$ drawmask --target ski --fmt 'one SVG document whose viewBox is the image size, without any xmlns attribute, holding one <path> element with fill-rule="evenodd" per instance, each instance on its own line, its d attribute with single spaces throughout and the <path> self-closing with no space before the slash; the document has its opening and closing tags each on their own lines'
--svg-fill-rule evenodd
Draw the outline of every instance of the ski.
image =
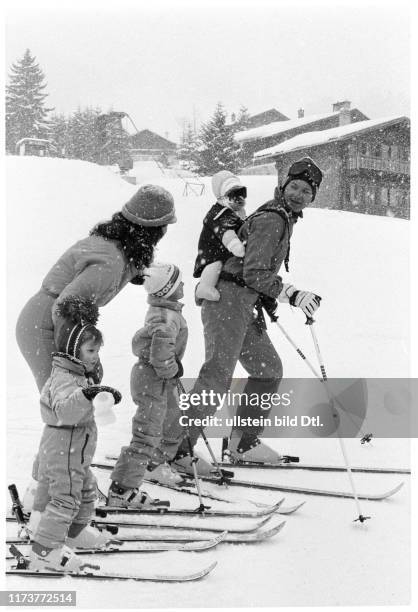
<svg viewBox="0 0 418 612">
<path fill-rule="evenodd" d="M 314 489 L 292 486 L 263 483 L 233 479 L 229 483 L 229 485 L 250 488 L 303 494 L 342 498 L 353 498 L 353 492 L 333 491 L 318 489 Z M 394 495 L 402 488 L 404 483 L 402 482 L 394 488 L 383 493 L 374 494 L 372 493 L 358 493 L 358 498 L 362 499 L 378 501 L 386 499 Z M 217 478 L 201 477 L 201 480 L 217 484 Z"/>
<path fill-rule="evenodd" d="M 148 482 L 157 486 L 164 487 L 179 493 L 184 493 L 189 495 L 198 496 L 197 491 L 190 488 L 194 486 L 192 482 L 189 482 L 189 487 L 185 488 L 161 483 L 149 480 Z M 304 502 L 291 507 L 280 507 L 276 512 L 279 514 L 287 515 L 297 511 L 302 506 Z M 210 499 L 216 501 L 233 504 L 238 503 L 234 500 L 230 500 L 216 496 L 207 492 L 201 494 L 203 498 Z M 98 469 L 108 470 L 112 470 L 113 466 L 109 464 L 93 463 L 92 466 Z M 254 504 L 253 500 L 249 502 Z M 159 512 L 164 510 L 160 508 Z"/>
<path fill-rule="evenodd" d="M 272 505 L 267 505 L 259 510 L 217 510 L 207 509 L 202 513 L 196 510 L 186 509 L 173 509 L 169 508 L 151 509 L 145 509 L 127 508 L 107 506 L 100 506 L 96 507 L 96 515 L 103 518 L 109 514 L 124 514 L 170 516 L 190 516 L 190 517 L 202 515 L 210 517 L 228 517 L 259 518 L 268 516 L 276 512 L 281 506 L 284 500 L 283 499 Z"/>
<path fill-rule="evenodd" d="M 237 461 L 232 463 L 222 462 L 218 465 L 224 466 L 228 466 L 236 468 L 250 468 L 273 469 L 280 469 L 285 470 L 289 469 L 296 470 L 322 471 L 335 472 L 346 472 L 346 468 L 342 466 L 295 463 L 265 463 L 246 461 Z M 404 468 L 393 468 L 371 467 L 365 467 L 359 466 L 357 467 L 351 467 L 351 472 L 366 473 L 389 474 L 410 474 L 412 470 Z"/>
<path fill-rule="evenodd" d="M 136 521 L 135 522 L 120 520 L 111 520 L 107 521 L 93 520 L 92 519 L 91 524 L 99 529 L 110 528 L 111 533 L 115 533 L 115 528 L 135 528 L 144 529 L 169 530 L 205 532 L 222 533 L 226 530 L 230 533 L 251 533 L 259 530 L 271 520 L 271 516 L 266 516 L 252 525 L 247 527 L 239 527 L 225 529 L 225 526 L 217 527 L 209 527 L 202 525 L 194 525 L 189 523 L 186 525 L 176 523 L 166 524 L 145 523 Z"/>
<path fill-rule="evenodd" d="M 196 572 L 187 574 L 173 574 L 143 573 L 130 574 L 96 571 L 70 572 L 40 571 L 35 571 L 28 569 L 17 569 L 15 566 L 5 571 L 6 575 L 15 576 L 37 578 L 61 578 L 65 577 L 89 579 L 100 580 L 127 580 L 157 582 L 185 582 L 198 580 L 208 575 L 216 566 L 216 561 L 208 566 Z"/>
<path fill-rule="evenodd" d="M 112 544 L 105 548 L 101 549 L 76 549 L 77 555 L 86 555 L 93 554 L 98 555 L 119 554 L 132 553 L 155 552 L 177 551 L 184 552 L 196 552 L 205 551 L 216 547 L 219 543 L 223 541 L 227 534 L 227 530 L 214 537 L 206 540 L 185 542 L 168 542 L 160 541 L 146 543 L 138 542 L 138 546 L 134 547 L 123 547 L 123 542 L 120 544 Z M 17 539 L 7 538 L 5 544 L 17 544 L 21 546 L 27 546 L 31 545 L 31 541 L 24 541 Z M 14 558 L 10 556 L 5 559 Z"/>
<path fill-rule="evenodd" d="M 286 521 L 282 521 L 274 526 L 267 529 L 262 529 L 249 533 L 233 533 L 227 532 L 226 536 L 222 539 L 222 543 L 257 543 L 271 538 L 279 533 L 285 525 Z M 129 542 L 160 541 L 164 538 L 164 542 L 195 542 L 201 540 L 208 540 L 204 534 L 196 534 L 183 532 L 179 532 L 173 535 L 164 534 L 164 536 L 160 536 L 152 534 L 130 535 L 117 537 L 120 542 Z"/>
<path fill-rule="evenodd" d="M 190 487 L 193 487 L 193 483 L 192 483 L 185 478 L 184 480 L 184 484 L 180 485 L 173 485 L 165 484 L 161 483 L 156 480 L 148 479 L 144 479 L 144 481 L 154 485 L 169 489 L 175 492 L 198 496 L 197 491 L 191 490 L 190 491 Z M 216 501 L 227 503 L 234 503 L 234 502 L 207 492 L 202 493 L 202 497 Z M 114 466 L 110 464 L 96 463 L 92 463 L 91 466 L 97 469 L 112 471 Z"/>
</svg>

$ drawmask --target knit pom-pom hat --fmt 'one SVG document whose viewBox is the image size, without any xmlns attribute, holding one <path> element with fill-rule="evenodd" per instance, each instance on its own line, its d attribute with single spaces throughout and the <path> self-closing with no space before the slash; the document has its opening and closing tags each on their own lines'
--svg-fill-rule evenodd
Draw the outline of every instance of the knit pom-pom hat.
<svg viewBox="0 0 418 612">
<path fill-rule="evenodd" d="M 166 298 L 172 295 L 182 281 L 182 276 L 178 267 L 173 264 L 157 262 L 144 270 L 144 275 L 145 279 L 144 283 L 144 287 L 148 294 L 153 297 L 162 297 Z"/>
<path fill-rule="evenodd" d="M 98 334 L 95 325 L 97 323 L 99 314 L 97 305 L 93 300 L 78 296 L 67 296 L 55 306 L 55 313 L 58 317 L 56 324 L 57 329 L 55 334 L 57 350 L 65 353 L 73 357 L 79 358 L 79 353 L 84 334 L 88 330 Z"/>
<path fill-rule="evenodd" d="M 122 208 L 121 213 L 128 221 L 135 224 L 145 226 L 160 226 L 177 222 L 175 212 L 174 199 L 170 192 L 158 185 L 147 184 L 142 186 Z"/>
</svg>

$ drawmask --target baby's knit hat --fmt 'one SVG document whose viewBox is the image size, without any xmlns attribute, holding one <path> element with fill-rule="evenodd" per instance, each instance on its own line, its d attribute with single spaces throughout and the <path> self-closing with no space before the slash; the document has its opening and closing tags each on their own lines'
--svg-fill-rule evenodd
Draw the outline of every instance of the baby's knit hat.
<svg viewBox="0 0 418 612">
<path fill-rule="evenodd" d="M 225 196 L 230 192 L 236 189 L 240 189 L 243 190 L 243 197 L 246 198 L 246 187 L 243 186 L 239 178 L 229 171 L 224 170 L 215 174 L 212 178 L 212 189 L 215 196 L 217 200 Z"/>
<path fill-rule="evenodd" d="M 122 208 L 121 213 L 126 219 L 135 224 L 146 226 L 160 226 L 177 222 L 175 214 L 174 199 L 170 192 L 158 185 L 147 184 L 142 186 Z"/>
<path fill-rule="evenodd" d="M 178 267 L 173 264 L 158 262 L 160 263 L 155 262 L 150 267 L 145 269 L 143 274 L 145 278 L 144 287 L 148 294 L 153 297 L 168 297 L 172 295 L 182 281 L 182 276 Z"/>
</svg>

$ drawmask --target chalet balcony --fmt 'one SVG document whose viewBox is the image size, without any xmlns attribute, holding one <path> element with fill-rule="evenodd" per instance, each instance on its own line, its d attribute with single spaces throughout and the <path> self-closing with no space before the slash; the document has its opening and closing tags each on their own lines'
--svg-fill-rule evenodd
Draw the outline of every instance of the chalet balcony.
<svg viewBox="0 0 418 612">
<path fill-rule="evenodd" d="M 376 157 L 357 155 L 348 157 L 347 168 L 350 170 L 362 170 L 360 169 L 379 171 L 408 175 L 410 175 L 410 165 L 408 161 L 393 160 Z"/>
</svg>

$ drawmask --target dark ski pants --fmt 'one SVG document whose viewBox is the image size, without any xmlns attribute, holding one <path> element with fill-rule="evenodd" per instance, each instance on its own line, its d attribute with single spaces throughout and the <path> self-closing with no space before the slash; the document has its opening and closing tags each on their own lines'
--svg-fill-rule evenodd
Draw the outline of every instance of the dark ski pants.
<svg viewBox="0 0 418 612">
<path fill-rule="evenodd" d="M 191 393 L 199 393 L 212 390 L 217 393 L 226 393 L 230 387 L 234 371 L 238 360 L 250 376 L 243 391 L 249 395 L 253 393 L 274 393 L 278 389 L 283 373 L 281 360 L 265 330 L 259 331 L 254 324 L 254 304 L 259 296 L 253 290 L 222 280 L 216 285 L 221 295 L 219 302 L 203 301 L 201 315 L 204 329 L 205 359 Z M 256 407 L 240 405 L 236 414 L 243 418 L 250 416 L 254 418 L 267 417 L 270 411 Z M 215 413 L 216 406 L 198 406 L 189 408 L 186 415 L 190 418 L 201 418 Z M 190 430 L 191 441 L 194 446 L 199 436 L 199 428 L 191 425 Z M 256 435 L 262 434 L 263 428 L 250 427 L 247 432 Z M 188 453 L 187 440 L 183 440 L 179 448 L 180 453 Z"/>
<path fill-rule="evenodd" d="M 178 406 L 178 399 L 175 380 L 167 380 L 159 378 L 152 366 L 140 360 L 134 366 L 131 373 L 131 392 L 133 400 L 137 407 L 136 412 L 132 420 L 132 438 L 129 446 L 122 447 L 120 455 L 111 476 L 111 480 L 122 486 L 135 488 L 141 485 L 147 466 L 150 462 L 157 464 L 173 459 L 183 434 L 183 430 L 176 427 L 181 413 Z"/>
<path fill-rule="evenodd" d="M 45 426 L 40 444 L 39 452 L 34 465 L 34 469 L 38 483 L 33 506 L 33 510 L 43 512 L 33 540 L 47 548 L 60 548 L 64 543 L 70 526 L 78 525 L 81 529 L 88 524 L 94 512 L 94 507 L 97 496 L 97 487 L 96 480 L 90 468 L 97 442 L 97 426 L 93 423 L 85 427 L 57 427 Z"/>
<path fill-rule="evenodd" d="M 52 366 L 52 354 L 56 349 L 54 339 L 54 328 L 52 318 L 52 307 L 56 298 L 48 294 L 43 290 L 41 290 L 27 302 L 19 316 L 16 327 L 16 337 L 19 348 L 23 356 L 27 362 L 33 374 L 39 391 L 41 390 L 50 375 Z"/>
</svg>

